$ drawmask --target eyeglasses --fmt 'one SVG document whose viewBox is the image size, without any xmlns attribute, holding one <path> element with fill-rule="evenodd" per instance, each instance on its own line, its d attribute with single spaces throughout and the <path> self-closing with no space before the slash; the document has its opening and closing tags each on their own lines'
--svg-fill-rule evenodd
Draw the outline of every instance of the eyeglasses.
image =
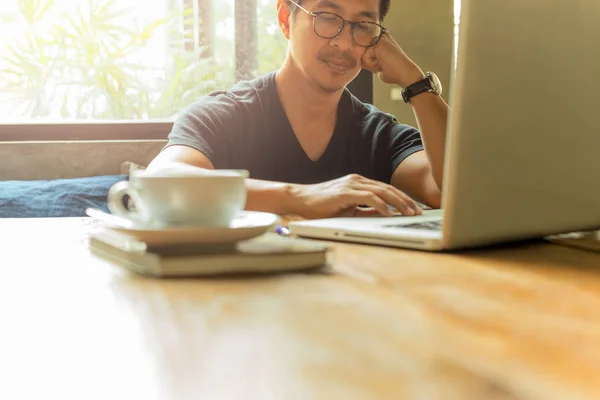
<svg viewBox="0 0 600 400">
<path fill-rule="evenodd" d="M 315 33 L 320 37 L 327 39 L 332 39 L 338 36 L 343 30 L 347 23 L 351 28 L 351 33 L 353 41 L 358 45 L 362 47 L 371 47 L 377 44 L 387 29 L 377 23 L 365 21 L 359 21 L 355 22 L 346 20 L 338 14 L 327 12 L 312 12 L 307 10 L 294 1 L 288 0 L 290 2 L 313 18 L 313 26 Z"/>
</svg>

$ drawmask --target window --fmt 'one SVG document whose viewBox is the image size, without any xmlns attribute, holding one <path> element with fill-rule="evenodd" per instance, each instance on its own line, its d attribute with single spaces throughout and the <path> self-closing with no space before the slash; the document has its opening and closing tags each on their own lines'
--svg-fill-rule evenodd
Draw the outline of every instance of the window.
<svg viewBox="0 0 600 400">
<path fill-rule="evenodd" d="M 461 11 L 461 0 L 454 0 L 454 28 L 453 35 L 454 33 L 453 52 L 453 64 L 452 66 L 455 71 L 457 65 L 458 43 L 459 30 Z"/>
<path fill-rule="evenodd" d="M 276 19 L 276 0 L 0 0 L 0 140 L 165 138 L 176 114 L 197 98 L 213 90 L 228 88 L 238 80 L 250 78 L 277 69 L 281 64 L 287 51 L 287 41 L 280 32 Z M 373 102 L 372 81 L 370 73 L 362 73 L 348 88 L 364 101 Z M 460 0 L 455 0 L 455 36 L 458 32 Z"/>
<path fill-rule="evenodd" d="M 277 68 L 285 56 L 287 44 L 276 23 L 276 0 L 2 0 L 0 7 L 0 121 L 18 124 L 48 122 L 129 122 L 170 121 L 181 109 L 208 92 L 229 87 L 237 80 L 250 78 Z"/>
</svg>

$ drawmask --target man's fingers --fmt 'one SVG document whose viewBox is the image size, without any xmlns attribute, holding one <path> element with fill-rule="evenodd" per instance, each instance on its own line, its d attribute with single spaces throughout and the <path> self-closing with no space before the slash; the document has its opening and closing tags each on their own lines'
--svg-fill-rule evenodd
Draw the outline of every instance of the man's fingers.
<svg viewBox="0 0 600 400">
<path fill-rule="evenodd" d="M 408 196 L 392 186 L 375 182 L 369 184 L 365 184 L 361 189 L 369 190 L 375 194 L 385 202 L 399 211 L 404 215 L 420 215 L 421 211 L 417 204 Z"/>
<path fill-rule="evenodd" d="M 366 66 L 364 68 L 375 74 L 379 74 L 382 70 L 380 63 L 376 60 L 370 60 Z"/>
<path fill-rule="evenodd" d="M 377 210 L 375 208 L 369 207 L 354 206 L 343 210 L 332 216 L 336 218 L 361 217 L 370 217 L 381 216 L 382 214 Z"/>
<path fill-rule="evenodd" d="M 350 208 L 346 208 L 332 216 L 334 218 L 343 218 L 354 217 L 357 213 L 357 207 L 348 207 Z"/>
<path fill-rule="evenodd" d="M 422 209 L 416 201 L 414 200 L 409 196 L 403 193 L 402 194 L 402 195 L 405 200 L 409 205 L 414 212 L 414 215 L 421 215 L 422 213 Z"/>
<path fill-rule="evenodd" d="M 394 186 L 377 181 L 358 175 L 348 175 L 347 180 L 348 188 L 354 190 L 361 192 L 369 192 L 386 204 L 386 209 L 385 213 L 380 207 L 375 207 L 372 202 L 378 200 L 371 200 L 371 203 L 363 203 L 362 204 L 370 206 L 374 208 L 383 215 L 393 215 L 393 211 L 388 208 L 394 208 L 401 213 L 409 216 L 422 214 L 422 210 L 414 200 Z"/>
<path fill-rule="evenodd" d="M 410 210 L 408 215 L 420 215 L 422 214 L 422 210 L 419 206 L 416 201 L 415 201 L 409 196 L 404 193 L 391 185 L 386 185 L 388 188 L 390 190 L 397 196 L 402 199 L 403 202 L 408 205 L 413 212 L 413 214 L 410 214 Z"/>
<path fill-rule="evenodd" d="M 357 190 L 353 191 L 349 191 L 348 195 L 354 206 L 364 205 L 372 208 L 376 210 L 383 215 L 387 216 L 391 216 L 392 214 L 388 207 L 387 203 L 378 196 L 371 191 L 367 190 Z"/>
<path fill-rule="evenodd" d="M 377 73 L 381 71 L 381 66 L 373 51 L 370 51 L 370 50 L 365 53 L 361 59 L 361 67 L 368 70 L 373 73 Z"/>
<path fill-rule="evenodd" d="M 356 217 L 369 217 L 380 216 L 381 214 L 377 209 L 371 208 L 357 207 L 353 216 Z"/>
</svg>

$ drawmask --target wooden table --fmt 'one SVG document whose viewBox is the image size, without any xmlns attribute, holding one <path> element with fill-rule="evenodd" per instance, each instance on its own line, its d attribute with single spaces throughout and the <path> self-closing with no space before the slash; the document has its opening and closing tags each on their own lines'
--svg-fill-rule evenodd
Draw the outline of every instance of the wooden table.
<svg viewBox="0 0 600 400">
<path fill-rule="evenodd" d="M 85 240 L 93 221 L 87 219 L 50 219 L 46 220 L 0 220 L 1 251 L 0 256 L 0 399 L 346 399 L 461 399 L 600 399 L 600 255 L 551 244 L 534 243 L 454 254 L 436 254 L 338 243 L 331 255 L 332 274 L 288 274 L 261 278 L 158 280 L 138 276 L 90 256 Z"/>
</svg>

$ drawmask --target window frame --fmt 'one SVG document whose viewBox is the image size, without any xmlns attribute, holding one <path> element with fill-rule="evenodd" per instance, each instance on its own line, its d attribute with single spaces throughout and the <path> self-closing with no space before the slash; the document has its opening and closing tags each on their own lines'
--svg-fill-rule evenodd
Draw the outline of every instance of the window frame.
<svg viewBox="0 0 600 400">
<path fill-rule="evenodd" d="M 52 141 L 103 141 L 126 140 L 153 140 L 162 139 L 166 140 L 173 126 L 173 121 L 133 121 L 83 121 L 54 123 L 48 122 L 35 122 L 0 124 L 0 142 Z"/>
</svg>

